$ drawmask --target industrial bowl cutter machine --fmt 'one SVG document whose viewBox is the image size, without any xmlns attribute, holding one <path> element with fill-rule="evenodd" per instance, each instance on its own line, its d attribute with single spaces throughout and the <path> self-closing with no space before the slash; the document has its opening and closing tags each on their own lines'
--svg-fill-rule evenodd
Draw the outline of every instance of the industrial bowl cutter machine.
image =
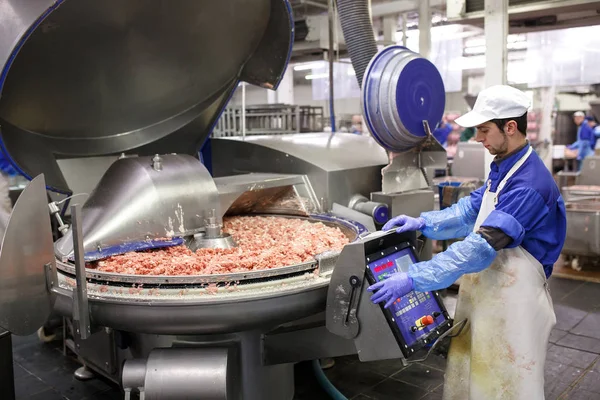
<svg viewBox="0 0 600 400">
<path fill-rule="evenodd" d="M 436 293 L 411 294 L 410 304 L 398 303 L 390 314 L 371 304 L 365 292 L 368 283 L 418 260 L 415 234 L 369 233 L 363 225 L 323 206 L 308 175 L 278 170 L 213 178 L 196 156 L 240 80 L 275 90 L 289 60 L 293 37 L 293 20 L 286 0 L 156 1 L 150 6 L 147 0 L 0 0 L 0 123 L 1 149 L 7 159 L 31 182 L 16 202 L 0 250 L 0 326 L 19 336 L 34 333 L 53 311 L 62 315 L 73 325 L 72 347 L 86 367 L 120 384 L 128 399 L 134 392 L 147 399 L 204 399 L 291 400 L 293 396 L 293 362 L 358 353 L 362 361 L 398 357 L 406 363 L 451 332 L 452 321 Z M 394 195 L 429 189 L 426 168 L 445 164 L 445 154 L 429 132 L 442 118 L 444 91 L 440 76 L 431 63 L 407 49 L 395 45 L 378 53 L 374 43 L 359 53 L 358 33 L 346 28 L 365 25 L 367 1 L 339 1 L 345 37 L 362 86 L 364 114 L 373 139 L 392 155 L 380 193 L 350 192 L 345 200 L 366 216 L 383 203 L 400 212 Z M 220 228 L 224 214 L 277 214 L 338 227 L 352 242 L 340 252 L 322 253 L 307 263 L 225 275 L 164 276 L 115 274 L 91 269 L 86 262 L 113 254 L 183 244 L 191 248 L 234 246 Z M 64 225 L 58 203 L 47 200 L 47 191 L 71 196 L 72 188 L 59 161 L 108 155 L 115 158 L 83 205 L 71 205 L 71 226 Z M 50 215 L 57 220 L 63 237 L 54 243 L 50 226 Z M 233 151 L 231 162 L 244 157 Z"/>
</svg>

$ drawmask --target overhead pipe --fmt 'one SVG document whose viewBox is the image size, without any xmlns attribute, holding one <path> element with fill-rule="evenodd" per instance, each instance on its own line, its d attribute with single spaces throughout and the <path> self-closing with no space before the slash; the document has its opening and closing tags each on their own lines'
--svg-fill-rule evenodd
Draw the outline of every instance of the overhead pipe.
<svg viewBox="0 0 600 400">
<path fill-rule="evenodd" d="M 334 17 L 335 13 L 334 11 L 335 7 L 334 0 L 328 0 L 328 33 L 329 47 L 328 51 L 329 73 L 329 107 L 331 126 L 331 131 L 333 135 L 336 131 L 335 117 L 334 104 L 334 36 Z"/>
</svg>

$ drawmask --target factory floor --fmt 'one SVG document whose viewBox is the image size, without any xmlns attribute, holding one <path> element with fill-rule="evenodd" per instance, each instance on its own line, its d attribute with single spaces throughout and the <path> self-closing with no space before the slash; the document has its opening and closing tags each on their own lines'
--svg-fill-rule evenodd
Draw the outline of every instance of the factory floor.
<svg viewBox="0 0 600 400">
<path fill-rule="evenodd" d="M 550 285 L 558 322 L 551 335 L 546 366 L 546 400 L 558 399 L 581 400 L 600 398 L 600 284 L 551 278 Z M 438 357 L 404 369 L 398 361 L 388 361 L 361 363 L 354 357 L 343 357 L 337 359 L 334 367 L 325 372 L 335 386 L 350 399 L 369 400 L 411 400 L 415 399 L 434 400 L 442 398 L 442 388 L 445 360 Z M 73 378 L 73 373 L 79 366 L 76 362 L 62 356 L 60 343 L 43 344 L 38 341 L 37 336 L 13 338 L 17 400 L 56 400 L 60 399 L 79 400 L 87 399 L 102 400 L 123 399 L 119 390 L 100 380 L 80 382 Z M 319 387 L 308 362 L 296 365 L 296 400 L 324 400 L 329 398 Z"/>
</svg>

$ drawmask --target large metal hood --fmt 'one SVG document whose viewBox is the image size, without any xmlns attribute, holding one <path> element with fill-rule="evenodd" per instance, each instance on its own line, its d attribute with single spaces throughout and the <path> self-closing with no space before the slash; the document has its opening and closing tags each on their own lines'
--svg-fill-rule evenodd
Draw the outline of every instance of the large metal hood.
<svg viewBox="0 0 600 400">
<path fill-rule="evenodd" d="M 0 0 L 0 135 L 4 152 L 28 178 L 44 173 L 49 188 L 67 192 L 69 189 L 56 162 L 57 158 L 85 157 L 129 152 L 144 155 L 172 153 L 195 154 L 207 138 L 214 124 L 240 80 L 269 88 L 276 88 L 286 68 L 293 39 L 293 22 L 287 0 L 229 0 L 209 1 L 187 0 Z"/>
</svg>

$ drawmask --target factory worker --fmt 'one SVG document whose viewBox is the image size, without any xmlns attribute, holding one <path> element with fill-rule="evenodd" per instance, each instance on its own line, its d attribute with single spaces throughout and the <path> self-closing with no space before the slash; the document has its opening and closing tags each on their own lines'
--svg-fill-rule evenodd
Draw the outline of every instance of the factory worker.
<svg viewBox="0 0 600 400">
<path fill-rule="evenodd" d="M 465 237 L 428 261 L 411 265 L 407 273 L 399 272 L 368 288 L 374 293 L 372 301 L 389 305 L 412 290 L 422 292 L 447 288 L 462 275 L 455 319 L 469 321 L 464 331 L 451 342 L 448 360 L 443 398 L 447 400 L 520 399 L 544 399 L 544 368 L 548 338 L 556 320 L 546 282 L 564 244 L 566 232 L 565 206 L 551 174 L 526 140 L 527 114 L 530 102 L 523 92 L 508 86 L 493 86 L 481 92 L 472 111 L 454 121 L 464 127 L 476 127 L 476 140 L 495 156 L 486 184 L 451 207 L 441 211 L 422 213 L 418 219 L 402 215 L 391 220 L 383 229 L 397 228 L 399 232 L 419 230 L 427 237 L 440 240 Z"/>
<path fill-rule="evenodd" d="M 452 133 L 453 129 L 452 125 L 444 120 L 439 124 L 439 125 L 434 131 L 433 133 L 432 133 L 435 138 L 440 144 L 445 145 L 447 141 L 448 136 Z"/>
<path fill-rule="evenodd" d="M 358 135 L 362 135 L 363 133 L 363 123 L 362 116 L 360 115 L 353 115 L 352 118 L 352 125 L 350 130 L 350 134 L 351 133 Z"/>
<path fill-rule="evenodd" d="M 593 116 L 589 115 L 585 117 L 585 122 L 587 125 L 589 129 L 590 135 L 589 133 L 589 138 L 591 141 L 592 148 L 595 146 L 597 137 L 596 132 L 595 133 L 597 126 L 597 122 Z"/>
<path fill-rule="evenodd" d="M 586 119 L 588 125 L 592 131 L 593 135 L 592 139 L 593 141 L 591 144 L 592 148 L 594 149 L 598 148 L 600 144 L 598 140 L 600 137 L 600 127 L 598 124 L 597 120 L 592 116 L 587 116 Z"/>
<path fill-rule="evenodd" d="M 593 129 L 587 122 L 585 114 L 581 111 L 578 111 L 573 114 L 573 120 L 577 127 L 577 141 L 566 147 L 567 149 L 573 151 L 578 163 L 578 169 L 581 169 L 583 159 L 593 154 L 595 139 Z"/>
</svg>

